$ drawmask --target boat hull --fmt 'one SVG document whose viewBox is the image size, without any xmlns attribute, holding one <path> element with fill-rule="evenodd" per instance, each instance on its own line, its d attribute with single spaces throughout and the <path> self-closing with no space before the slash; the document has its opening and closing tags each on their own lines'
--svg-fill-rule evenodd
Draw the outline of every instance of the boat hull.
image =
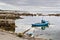
<svg viewBox="0 0 60 40">
<path fill-rule="evenodd" d="M 39 27 L 48 26 L 49 22 L 48 24 L 48 21 L 43 22 L 45 23 L 41 22 L 43 23 L 38 23 L 32 24 L 32 27 Z"/>
</svg>

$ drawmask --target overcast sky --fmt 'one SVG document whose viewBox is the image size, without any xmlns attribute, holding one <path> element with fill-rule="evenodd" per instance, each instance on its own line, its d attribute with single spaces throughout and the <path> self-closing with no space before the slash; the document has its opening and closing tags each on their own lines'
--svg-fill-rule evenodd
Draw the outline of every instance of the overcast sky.
<svg viewBox="0 0 60 40">
<path fill-rule="evenodd" d="M 20 7 L 20 10 L 26 10 L 24 9 L 29 10 L 30 8 L 30 12 L 32 10 L 36 10 L 34 11 L 39 10 L 44 10 L 42 11 L 50 10 L 51 12 L 51 9 L 54 10 L 60 11 L 60 0 L 0 0 L 0 9 L 5 9 L 3 8 L 8 9 L 17 9 L 15 8 L 19 9 Z M 7 7 L 7 5 L 8 5 L 8 6 Z"/>
<path fill-rule="evenodd" d="M 0 0 L 0 2 L 8 3 L 13 5 L 22 6 L 42 6 L 55 7 L 60 7 L 60 0 Z"/>
</svg>

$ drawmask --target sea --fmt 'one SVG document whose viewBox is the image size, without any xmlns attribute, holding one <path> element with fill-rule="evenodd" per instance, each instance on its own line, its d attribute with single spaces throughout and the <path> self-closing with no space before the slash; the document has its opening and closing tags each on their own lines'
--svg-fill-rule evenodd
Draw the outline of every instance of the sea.
<svg viewBox="0 0 60 40">
<path fill-rule="evenodd" d="M 46 38 L 54 40 L 60 40 L 60 16 L 19 16 L 25 19 L 16 19 L 15 21 L 15 25 L 18 27 L 15 28 L 15 32 L 18 33 L 23 32 L 28 29 L 32 29 L 25 33 L 34 33 L 35 36 Z M 42 19 L 48 21 L 49 23 L 49 27 L 44 30 L 43 30 L 39 27 L 35 27 L 33 28 L 31 24 L 38 23 L 40 23 Z"/>
</svg>

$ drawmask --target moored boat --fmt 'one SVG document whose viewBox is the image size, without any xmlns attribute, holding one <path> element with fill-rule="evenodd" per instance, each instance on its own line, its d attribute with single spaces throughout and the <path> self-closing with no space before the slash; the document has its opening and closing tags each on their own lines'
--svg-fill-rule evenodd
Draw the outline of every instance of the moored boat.
<svg viewBox="0 0 60 40">
<path fill-rule="evenodd" d="M 46 29 L 44 28 L 49 26 L 49 22 L 44 20 L 41 20 L 41 23 L 38 23 L 32 24 L 32 27 L 41 27 L 42 30 L 43 28 Z"/>
</svg>

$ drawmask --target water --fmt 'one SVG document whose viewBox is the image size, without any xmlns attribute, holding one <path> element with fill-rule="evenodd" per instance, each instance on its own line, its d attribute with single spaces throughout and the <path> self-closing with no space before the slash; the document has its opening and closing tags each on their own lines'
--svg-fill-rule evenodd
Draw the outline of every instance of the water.
<svg viewBox="0 0 60 40">
<path fill-rule="evenodd" d="M 27 32 L 34 32 L 32 31 L 35 30 L 34 34 L 37 35 L 38 33 L 38 36 L 48 38 L 50 38 L 54 40 L 60 40 L 60 17 L 55 16 L 32 16 L 34 17 L 30 16 L 21 16 L 25 19 L 19 19 L 15 21 L 16 24 L 15 25 L 17 26 L 16 31 L 18 33 L 22 31 L 24 31 L 30 28 L 32 28 L 30 31 Z M 31 24 L 36 23 L 42 22 L 41 21 L 42 17 L 43 17 L 44 20 L 48 20 L 50 24 L 48 29 L 47 27 L 45 30 L 41 30 L 40 28 L 36 28 L 34 29 L 31 27 Z"/>
</svg>

